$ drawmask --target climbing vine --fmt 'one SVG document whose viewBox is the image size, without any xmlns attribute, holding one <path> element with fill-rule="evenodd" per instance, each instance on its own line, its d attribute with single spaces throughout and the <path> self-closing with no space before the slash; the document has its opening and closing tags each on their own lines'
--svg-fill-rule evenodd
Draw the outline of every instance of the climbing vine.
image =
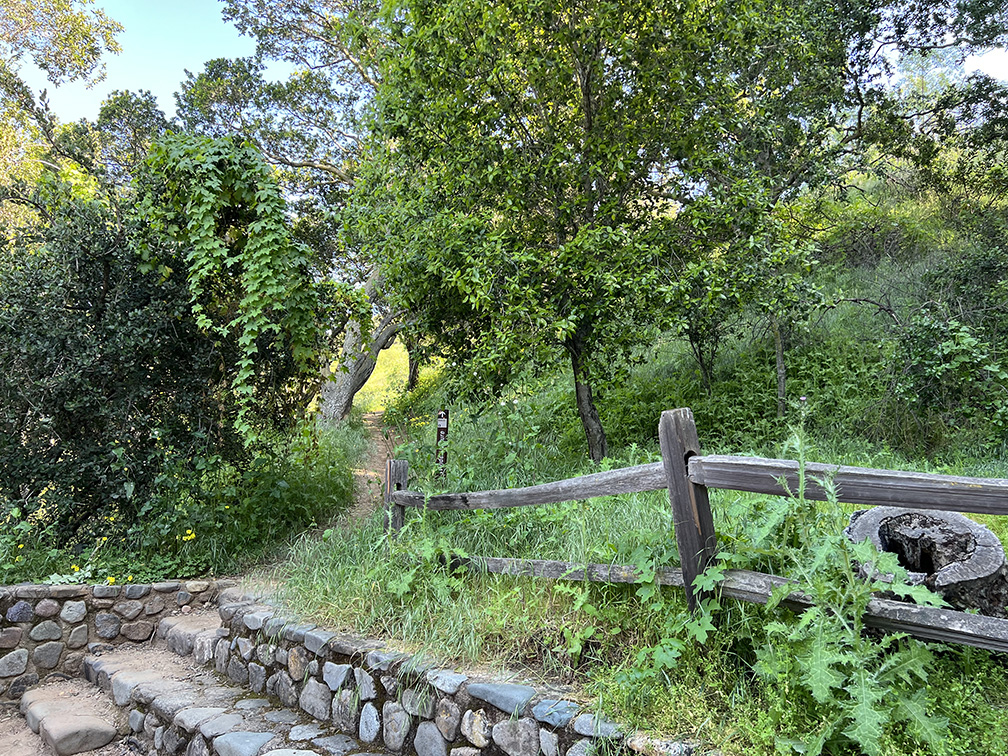
<svg viewBox="0 0 1008 756">
<path fill-rule="evenodd" d="M 304 249 L 290 238 L 286 203 L 270 168 L 252 145 L 230 138 L 215 139 L 190 135 L 170 135 L 154 145 L 139 183 L 139 211 L 148 223 L 148 241 L 142 248 L 143 265 L 167 278 L 175 273 L 168 260 L 184 260 L 192 308 L 199 326 L 214 337 L 237 345 L 231 385 L 238 408 L 236 428 L 249 443 L 256 437 L 255 406 L 258 383 L 276 391 L 277 374 L 259 358 L 263 350 L 272 349 L 289 367 L 295 385 L 285 387 L 291 390 L 315 372 L 315 297 Z M 175 255 L 163 255 L 164 245 L 174 246 Z"/>
</svg>

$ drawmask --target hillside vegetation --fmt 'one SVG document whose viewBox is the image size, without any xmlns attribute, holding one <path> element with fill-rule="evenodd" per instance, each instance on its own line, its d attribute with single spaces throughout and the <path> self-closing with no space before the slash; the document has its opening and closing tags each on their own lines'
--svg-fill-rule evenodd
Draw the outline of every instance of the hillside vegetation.
<svg viewBox="0 0 1008 756">
<path fill-rule="evenodd" d="M 377 634 L 461 663 L 493 662 L 576 683 L 588 701 L 657 732 L 691 738 L 729 754 L 790 752 L 791 748 L 834 753 L 1003 753 L 1008 724 L 1008 668 L 997 654 L 912 641 L 863 637 L 855 615 L 872 588 L 866 584 L 834 605 L 836 590 L 859 582 L 841 562 L 855 552 L 840 534 L 853 507 L 718 491 L 711 497 L 723 564 L 794 576 L 827 606 L 842 607 L 843 620 L 823 615 L 797 622 L 787 611 L 725 601 L 708 606 L 698 619 L 687 614 L 680 593 L 665 589 L 540 581 L 445 569 L 452 555 L 478 555 L 635 565 L 645 573 L 678 562 L 667 495 L 661 491 L 527 509 L 462 513 L 409 511 L 406 528 L 387 557 L 380 517 L 347 533 L 337 526 L 295 547 L 291 564 L 280 568 L 289 602 L 307 612 L 357 632 Z M 776 456 L 877 467 L 999 477 L 1008 475 L 1001 411 L 1006 386 L 997 335 L 1004 302 L 997 291 L 1005 229 L 1000 212 L 952 212 L 930 190 L 910 191 L 897 182 L 875 182 L 830 203 L 822 227 L 808 232 L 815 249 L 812 282 L 823 299 L 807 321 L 787 334 L 787 404 L 779 417 L 774 341 L 759 313 L 740 311 L 727 327 L 705 391 L 693 351 L 667 332 L 598 403 L 612 446 L 602 469 L 658 460 L 657 419 L 664 408 L 692 407 L 704 452 Z M 407 363 L 401 356 L 383 360 L 363 397 L 365 409 L 384 409 L 386 421 L 410 439 L 397 453 L 410 461 L 411 487 L 429 493 L 514 487 L 569 477 L 601 469 L 585 455 L 583 434 L 561 366 L 529 368 L 490 401 L 460 401 L 443 363 L 428 366 L 415 389 L 405 393 Z M 446 474 L 442 479 L 434 466 L 435 413 L 444 407 L 451 411 Z M 980 517 L 1004 540 L 1008 523 Z"/>
</svg>

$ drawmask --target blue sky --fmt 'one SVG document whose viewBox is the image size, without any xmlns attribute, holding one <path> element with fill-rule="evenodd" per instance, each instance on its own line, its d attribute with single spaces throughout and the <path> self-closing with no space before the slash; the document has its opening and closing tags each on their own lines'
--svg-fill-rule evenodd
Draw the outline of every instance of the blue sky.
<svg viewBox="0 0 1008 756">
<path fill-rule="evenodd" d="M 174 114 L 174 93 L 183 79 L 186 68 L 195 73 L 201 71 L 205 62 L 211 58 L 245 56 L 254 53 L 254 40 L 240 35 L 236 29 L 222 18 L 222 4 L 216 0 L 99 0 L 96 5 L 105 9 L 108 15 L 125 27 L 118 37 L 123 51 L 118 55 L 105 57 L 107 78 L 90 89 L 80 84 L 65 84 L 57 89 L 51 86 L 40 71 L 27 64 L 21 68 L 22 77 L 37 90 L 47 88 L 51 108 L 64 123 L 82 118 L 95 119 L 102 101 L 114 90 L 150 90 L 157 98 L 160 106 L 169 117 Z"/>
<path fill-rule="evenodd" d="M 249 55 L 254 52 L 254 40 L 240 35 L 236 29 L 222 18 L 222 4 L 216 0 L 99 0 L 95 3 L 126 28 L 118 37 L 123 49 L 119 56 L 106 56 L 107 78 L 89 90 L 81 84 L 70 84 L 55 88 L 49 86 L 43 74 L 29 65 L 22 66 L 22 77 L 37 90 L 47 86 L 51 108 L 64 123 L 82 118 L 95 119 L 101 102 L 115 89 L 150 90 L 156 96 L 161 107 L 170 118 L 174 113 L 174 94 L 186 71 L 199 72 L 208 59 Z M 1008 82 L 1008 51 L 995 50 L 980 58 L 971 58 L 966 61 L 966 70 L 979 69 Z M 289 69 L 280 63 L 270 68 L 278 74 Z"/>
</svg>

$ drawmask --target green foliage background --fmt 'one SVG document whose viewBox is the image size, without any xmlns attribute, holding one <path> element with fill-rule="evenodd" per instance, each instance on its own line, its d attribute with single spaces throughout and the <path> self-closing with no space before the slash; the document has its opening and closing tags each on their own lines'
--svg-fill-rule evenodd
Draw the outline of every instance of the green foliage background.
<svg viewBox="0 0 1008 756">
<path fill-rule="evenodd" d="M 285 203 L 270 171 L 253 149 L 234 140 L 167 136 L 145 163 L 131 166 L 132 184 L 115 189 L 94 180 L 70 182 L 48 174 L 27 195 L 38 217 L 5 235 L 0 276 L 0 329 L 5 347 L 0 354 L 0 510 L 6 526 L 0 539 L 0 564 L 7 580 L 53 573 L 80 580 L 128 572 L 138 577 L 235 569 L 348 503 L 351 493 L 349 468 L 360 431 L 326 438 L 303 411 L 317 384 L 317 302 L 307 260 L 289 234 Z"/>
<path fill-rule="evenodd" d="M 380 398 L 421 491 L 509 488 L 656 458 L 657 418 L 665 408 L 692 407 L 705 450 L 999 476 L 1006 476 L 1006 160 L 1008 96 L 992 79 L 960 76 L 944 47 L 955 38 L 960 56 L 1006 40 L 1006 11 L 990 2 L 591 1 L 571 8 L 530 1 L 413 0 L 390 6 L 226 0 L 226 16 L 258 38 L 256 58 L 211 61 L 183 84 L 177 121 L 168 122 L 148 94 L 116 93 L 96 122 L 61 126 L 16 76 L 21 59 L 34 58 L 57 81 L 93 77 L 120 27 L 84 3 L 1 3 L 0 58 L 3 246 L 0 255 L 0 575 L 7 581 L 152 580 L 242 568 L 296 539 L 275 570 L 293 607 L 351 631 L 382 634 L 455 660 L 525 665 L 577 685 L 575 695 L 632 723 L 736 753 L 1005 753 L 1008 673 L 1000 656 L 865 634 L 860 614 L 881 588 L 927 603 L 935 599 L 903 583 L 901 566 L 841 537 L 849 510 L 829 502 L 719 494 L 714 501 L 722 563 L 700 578 L 715 596 L 695 616 L 651 578 L 677 561 L 666 497 L 661 492 L 509 512 L 412 513 L 399 540 L 389 544 L 378 519 L 337 519 L 351 497 L 350 467 L 364 448 L 359 422 L 324 428 L 310 414 L 326 346 L 351 319 L 366 327 L 385 315 L 430 369 L 413 391 Z M 534 582 L 455 570 L 456 557 L 479 554 L 635 565 L 646 579 L 634 586 Z M 726 565 L 792 576 L 817 605 L 797 618 L 773 598 L 766 608 L 718 600 L 715 591 Z M 435 470 L 432 418 L 444 406 L 453 414 L 446 472 Z M 265 82 L 263 55 L 302 66 L 288 82 Z M 896 580 L 884 586 L 855 567 L 871 559 Z M 45 25 L 46 9 L 61 9 L 58 35 Z"/>
</svg>

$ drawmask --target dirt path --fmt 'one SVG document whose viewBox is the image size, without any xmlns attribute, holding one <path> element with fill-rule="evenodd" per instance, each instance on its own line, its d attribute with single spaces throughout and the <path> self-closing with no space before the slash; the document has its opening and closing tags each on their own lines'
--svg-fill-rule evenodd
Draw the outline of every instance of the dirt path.
<svg viewBox="0 0 1008 756">
<path fill-rule="evenodd" d="M 383 482 L 387 459 L 393 457 L 395 448 L 401 442 L 395 434 L 384 427 L 381 413 L 366 413 L 363 417 L 369 440 L 368 450 L 361 462 L 361 467 L 353 470 L 354 478 L 354 502 L 348 514 L 349 523 L 368 517 L 374 510 L 383 507 Z"/>
</svg>

